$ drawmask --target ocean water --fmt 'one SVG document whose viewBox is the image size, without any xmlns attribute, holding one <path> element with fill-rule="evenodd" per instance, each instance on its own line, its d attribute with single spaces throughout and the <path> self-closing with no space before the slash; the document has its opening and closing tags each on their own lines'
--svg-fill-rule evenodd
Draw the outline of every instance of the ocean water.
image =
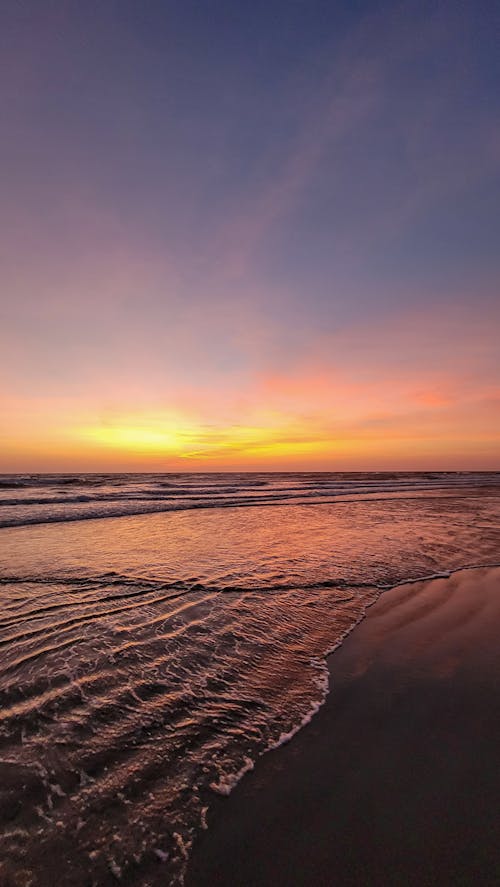
<svg viewBox="0 0 500 887">
<path fill-rule="evenodd" d="M 324 474 L 81 475 L 0 475 L 0 884 L 5 885 L 52 885 L 55 876 L 65 885 L 181 884 L 193 840 L 205 824 L 215 794 L 227 794 L 260 755 L 286 741 L 311 718 L 329 691 L 325 657 L 350 632 L 382 590 L 400 582 L 500 562 L 500 473 Z"/>
</svg>

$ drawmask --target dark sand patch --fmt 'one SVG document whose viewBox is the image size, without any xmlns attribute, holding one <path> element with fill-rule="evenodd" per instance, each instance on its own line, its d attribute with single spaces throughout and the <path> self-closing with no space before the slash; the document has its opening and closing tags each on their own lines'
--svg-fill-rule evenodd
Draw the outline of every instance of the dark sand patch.
<svg viewBox="0 0 500 887">
<path fill-rule="evenodd" d="M 209 813 L 209 829 L 196 844 L 185 887 L 213 885 L 236 887 L 291 885 L 500 885 L 500 569 L 480 569 L 457 572 L 450 578 L 405 585 L 386 592 L 370 610 L 368 616 L 330 659 L 331 694 L 318 715 L 290 744 L 264 756 L 228 799 L 216 800 Z"/>
</svg>

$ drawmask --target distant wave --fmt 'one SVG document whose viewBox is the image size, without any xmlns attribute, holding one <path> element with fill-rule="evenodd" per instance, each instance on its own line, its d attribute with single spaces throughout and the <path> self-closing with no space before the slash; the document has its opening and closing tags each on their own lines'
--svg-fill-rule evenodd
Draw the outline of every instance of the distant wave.
<svg viewBox="0 0 500 887">
<path fill-rule="evenodd" d="M 288 474 L 148 475 L 140 474 L 63 476 L 55 475 L 4 475 L 0 477 L 0 527 L 127 516 L 189 509 L 304 504 L 349 501 L 354 499 L 419 495 L 455 495 L 500 487 L 500 473 L 474 472 L 428 473 L 292 473 Z"/>
</svg>

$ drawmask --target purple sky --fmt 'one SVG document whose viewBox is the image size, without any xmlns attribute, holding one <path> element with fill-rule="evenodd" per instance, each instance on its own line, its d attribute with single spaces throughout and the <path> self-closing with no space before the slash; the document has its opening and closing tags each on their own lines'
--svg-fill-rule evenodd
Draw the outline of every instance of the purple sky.
<svg viewBox="0 0 500 887">
<path fill-rule="evenodd" d="M 217 2 L 10 2 L 1 9 L 0 160 L 2 175 L 0 270 L 1 470 L 132 468 L 309 467 L 500 467 L 500 217 L 499 12 L 495 3 Z"/>
</svg>

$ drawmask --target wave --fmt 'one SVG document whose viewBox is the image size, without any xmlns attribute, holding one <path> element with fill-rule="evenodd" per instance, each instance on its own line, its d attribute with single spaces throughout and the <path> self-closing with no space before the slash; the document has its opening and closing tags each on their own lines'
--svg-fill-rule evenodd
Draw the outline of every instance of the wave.
<svg viewBox="0 0 500 887">
<path fill-rule="evenodd" d="M 319 502 L 341 503 L 365 498 L 369 499 L 440 495 L 498 494 L 500 490 L 500 473 L 374 474 L 353 475 L 334 474 L 246 475 L 178 475 L 166 480 L 165 476 L 123 475 L 60 477 L 51 475 L 17 479 L 2 477 L 0 493 L 0 528 L 59 522 L 113 518 L 161 512 L 170 512 L 214 508 L 315 504 Z M 17 489 L 17 495 L 8 494 L 13 489 Z"/>
</svg>

